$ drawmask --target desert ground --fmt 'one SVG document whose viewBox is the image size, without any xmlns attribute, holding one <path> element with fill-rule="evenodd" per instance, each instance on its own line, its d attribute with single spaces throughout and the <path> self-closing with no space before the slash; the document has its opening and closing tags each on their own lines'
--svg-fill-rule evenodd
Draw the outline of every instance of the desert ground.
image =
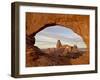
<svg viewBox="0 0 100 80">
<path fill-rule="evenodd" d="M 71 45 L 71 47 L 67 45 L 65 46 L 66 45 L 62 46 L 58 46 L 60 45 L 58 43 L 56 48 L 53 48 L 41 49 L 36 46 L 33 46 L 27 45 L 26 52 L 26 67 L 30 67 L 45 66 L 55 66 L 68 65 L 72 65 L 85 64 L 89 64 L 89 57 L 88 53 L 87 55 L 88 51 L 77 48 L 77 46 L 73 46 L 73 48 Z"/>
</svg>

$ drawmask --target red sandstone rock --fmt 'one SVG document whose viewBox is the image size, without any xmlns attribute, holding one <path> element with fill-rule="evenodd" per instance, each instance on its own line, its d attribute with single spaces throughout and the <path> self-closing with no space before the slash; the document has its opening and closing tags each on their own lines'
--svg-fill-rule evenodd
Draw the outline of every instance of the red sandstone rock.
<svg viewBox="0 0 100 80">
<path fill-rule="evenodd" d="M 27 24 L 26 32 L 28 33 L 26 33 L 28 37 L 27 40 L 27 45 L 26 56 L 27 54 L 26 61 L 26 66 L 37 66 L 44 65 L 42 66 L 49 65 L 53 65 L 64 64 L 62 65 L 67 64 L 89 64 L 89 21 L 90 23 L 89 19 L 89 16 L 87 15 L 81 15 L 65 14 L 53 14 L 45 13 L 47 14 L 43 13 L 26 13 L 26 26 Z M 87 52 L 83 55 L 76 59 L 68 59 L 64 57 L 59 57 L 60 54 L 60 56 L 62 55 L 61 52 L 64 52 L 63 48 L 58 48 L 57 50 L 55 49 L 47 49 L 50 51 L 46 51 L 49 53 L 50 52 L 54 55 L 50 55 L 44 54 L 44 53 L 40 55 L 40 53 L 42 53 L 40 49 L 35 47 L 34 49 L 35 39 L 35 37 L 34 37 L 36 33 L 37 33 L 43 29 L 51 25 L 61 25 L 68 28 L 72 29 L 73 31 L 81 36 L 82 36 L 83 40 L 84 40 L 88 48 Z M 66 52 L 68 51 L 66 50 L 64 51 Z M 37 63 L 39 62 L 40 64 Z"/>
</svg>

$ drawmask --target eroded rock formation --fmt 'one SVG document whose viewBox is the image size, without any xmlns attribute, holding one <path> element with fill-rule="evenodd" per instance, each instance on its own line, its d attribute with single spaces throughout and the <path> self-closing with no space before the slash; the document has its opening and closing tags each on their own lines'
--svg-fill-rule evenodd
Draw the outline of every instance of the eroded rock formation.
<svg viewBox="0 0 100 80">
<path fill-rule="evenodd" d="M 65 14 L 51 14 L 45 13 L 47 14 L 43 13 L 26 13 L 26 29 L 27 35 L 32 35 L 32 34 L 34 35 L 41 30 L 47 27 L 54 25 L 61 25 L 68 28 L 72 29 L 73 31 L 81 36 L 82 36 L 82 37 L 88 46 L 89 48 L 89 16 L 87 15 L 79 15 Z"/>
<path fill-rule="evenodd" d="M 45 13 L 47 14 L 43 13 L 31 13 L 27 12 L 26 15 L 26 33 L 27 39 L 30 41 L 26 43 L 28 43 L 28 44 L 32 43 L 34 46 L 35 42 L 35 37 L 33 36 L 37 35 L 35 34 L 47 27 L 53 26 L 56 25 L 61 25 L 63 26 L 71 29 L 76 33 L 82 37 L 85 42 L 87 46 L 87 53 L 82 56 L 76 60 L 71 60 L 72 62 L 72 64 L 78 64 L 76 63 L 80 64 L 84 63 L 85 64 L 89 63 L 89 16 L 87 15 L 82 15 L 66 14 L 53 14 Z M 81 60 L 80 62 L 78 61 Z"/>
</svg>

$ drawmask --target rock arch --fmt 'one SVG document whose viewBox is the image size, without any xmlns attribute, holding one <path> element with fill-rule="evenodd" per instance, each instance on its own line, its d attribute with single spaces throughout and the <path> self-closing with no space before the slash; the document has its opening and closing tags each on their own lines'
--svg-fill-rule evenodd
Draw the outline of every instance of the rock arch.
<svg viewBox="0 0 100 80">
<path fill-rule="evenodd" d="M 33 44 L 34 46 L 35 41 L 35 37 L 34 37 L 36 34 L 37 33 L 43 29 L 47 27 L 57 25 L 61 25 L 63 26 L 71 29 L 76 33 L 82 37 L 85 42 L 87 46 L 88 51 L 87 52 L 87 53 L 79 58 L 80 59 L 75 60 L 71 60 L 72 64 L 89 64 L 89 25 L 90 27 L 89 22 L 90 22 L 89 19 L 89 15 L 83 15 L 67 14 L 61 14 L 45 13 L 33 13 L 27 12 L 26 15 L 26 37 L 27 35 L 26 39 L 28 40 L 26 40 L 28 44 Z"/>
<path fill-rule="evenodd" d="M 83 38 L 88 47 L 89 47 L 89 16 L 87 15 L 80 15 L 66 14 L 53 14 L 45 13 L 47 14 L 43 13 L 26 13 L 26 25 L 27 27 L 26 34 L 31 37 L 31 38 L 35 40 L 33 37 L 37 34 L 35 33 L 37 33 L 41 30 L 47 27 L 57 25 L 61 25 L 68 28 L 72 29 L 72 30 Z"/>
</svg>

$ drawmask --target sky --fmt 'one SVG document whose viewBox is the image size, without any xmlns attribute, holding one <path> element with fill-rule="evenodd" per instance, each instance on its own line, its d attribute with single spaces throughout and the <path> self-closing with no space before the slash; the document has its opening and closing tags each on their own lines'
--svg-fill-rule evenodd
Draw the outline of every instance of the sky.
<svg viewBox="0 0 100 80">
<path fill-rule="evenodd" d="M 51 26 L 46 28 L 42 30 L 36 34 L 35 39 L 36 39 L 35 46 L 37 46 L 42 49 L 49 48 L 57 47 L 56 46 L 56 44 L 59 39 L 63 45 L 67 45 L 66 44 L 74 46 L 72 45 L 76 45 L 80 48 L 86 48 L 86 45 L 81 36 L 80 36 L 74 32 L 69 28 L 62 27 L 62 26 L 57 25 L 55 26 Z"/>
</svg>

